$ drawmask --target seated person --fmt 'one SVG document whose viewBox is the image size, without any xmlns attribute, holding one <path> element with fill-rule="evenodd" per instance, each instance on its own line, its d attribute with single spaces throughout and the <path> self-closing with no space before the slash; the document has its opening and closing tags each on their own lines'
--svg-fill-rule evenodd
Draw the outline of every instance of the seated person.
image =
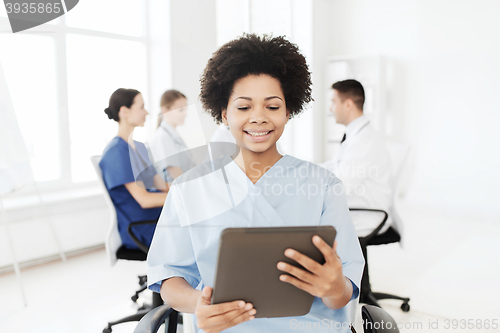
<svg viewBox="0 0 500 333">
<path fill-rule="evenodd" d="M 340 147 L 334 159 L 323 164 L 323 166 L 332 171 L 342 180 L 346 193 L 349 208 L 361 208 L 380 209 L 389 213 L 392 203 L 392 191 L 391 184 L 392 178 L 390 157 L 384 139 L 373 127 L 363 113 L 363 108 L 365 97 L 363 86 L 357 80 L 347 80 L 337 82 L 332 85 L 333 93 L 331 111 L 334 115 L 337 123 L 345 125 L 346 131 L 342 139 Z M 380 214 L 361 212 L 351 212 L 358 237 L 364 237 L 373 231 L 381 222 Z M 384 226 L 379 233 L 383 233 L 389 228 L 391 221 L 390 216 Z"/>
<path fill-rule="evenodd" d="M 197 326 L 203 332 L 279 332 L 292 331 L 290 324 L 294 319 L 307 327 L 320 327 L 315 332 L 347 332 L 350 322 L 347 303 L 358 296 L 364 260 L 349 213 L 341 182 L 329 171 L 314 164 L 278 152 L 276 144 L 290 118 L 300 114 L 312 99 L 310 73 L 304 57 L 296 46 L 283 37 L 270 37 L 247 34 L 222 46 L 208 62 L 201 79 L 201 100 L 204 108 L 218 122 L 228 126 L 240 149 L 235 156 L 224 156 L 209 163 L 201 164 L 177 178 L 171 189 L 148 255 L 148 287 L 160 293 L 165 302 L 178 311 L 185 313 L 194 313 Z M 296 251 L 289 249 L 284 254 L 308 269 L 308 271 L 280 262 L 275 269 L 282 272 L 279 279 L 316 296 L 310 311 L 306 316 L 297 317 L 254 319 L 259 310 L 242 300 L 210 305 L 220 236 L 224 228 L 231 227 L 302 226 L 333 225 L 339 233 L 332 248 L 317 236 L 311 240 L 327 259 L 323 266 Z M 333 323 L 325 326 L 322 322 Z M 214 172 L 203 173 L 208 169 Z"/>
<path fill-rule="evenodd" d="M 126 230 L 131 222 L 158 220 L 167 195 L 168 188 L 166 184 L 157 174 L 149 159 L 146 148 L 143 143 L 132 140 L 133 131 L 135 127 L 144 125 L 147 112 L 144 107 L 144 99 L 138 90 L 120 88 L 113 93 L 109 101 L 109 106 L 104 110 L 109 118 L 117 121 L 119 126 L 118 135 L 114 137 L 105 149 L 99 164 L 102 172 L 105 185 L 116 209 L 118 224 L 118 229 L 124 246 L 129 249 L 139 249 Z M 149 247 L 155 230 L 156 224 L 147 224 L 133 227 L 133 231 L 142 243 Z"/>
<path fill-rule="evenodd" d="M 194 166 L 193 162 L 187 147 L 183 140 L 175 130 L 177 126 L 183 125 L 187 114 L 187 100 L 185 95 L 176 90 L 168 90 L 162 95 L 160 104 L 161 108 L 161 112 L 157 129 L 149 141 L 149 144 L 154 162 L 158 172 L 166 182 L 172 183 L 174 179 Z"/>
</svg>

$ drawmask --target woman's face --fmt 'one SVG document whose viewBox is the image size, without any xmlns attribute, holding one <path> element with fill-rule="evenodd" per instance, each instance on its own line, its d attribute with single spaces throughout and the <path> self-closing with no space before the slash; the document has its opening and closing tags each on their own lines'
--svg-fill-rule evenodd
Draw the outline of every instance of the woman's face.
<svg viewBox="0 0 500 333">
<path fill-rule="evenodd" d="M 187 115 L 187 98 L 181 97 L 176 100 L 169 108 L 162 107 L 163 117 L 170 125 L 174 127 L 179 126 L 184 124 L 185 119 Z"/>
<path fill-rule="evenodd" d="M 285 98 L 279 80 L 264 74 L 259 75 L 249 75 L 236 81 L 233 86 L 233 90 L 229 98 L 227 109 L 222 111 L 222 116 L 224 124 L 229 126 L 231 132 L 240 148 L 249 150 L 253 152 L 259 153 L 267 151 L 270 147 L 275 147 L 276 143 L 282 134 L 285 126 L 289 118 L 289 113 L 286 108 Z"/>
<path fill-rule="evenodd" d="M 144 100 L 141 94 L 137 94 L 134 99 L 132 104 L 130 108 L 124 107 L 124 112 L 120 111 L 120 119 L 124 119 L 131 125 L 135 127 L 144 125 L 146 118 L 148 114 L 144 107 Z"/>
</svg>

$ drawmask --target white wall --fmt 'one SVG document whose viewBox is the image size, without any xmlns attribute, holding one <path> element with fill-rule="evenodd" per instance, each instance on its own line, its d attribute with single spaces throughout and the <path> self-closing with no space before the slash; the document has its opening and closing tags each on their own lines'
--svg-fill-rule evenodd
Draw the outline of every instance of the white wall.
<svg viewBox="0 0 500 333">
<path fill-rule="evenodd" d="M 322 35 L 331 46 L 331 55 L 362 55 L 382 54 L 387 56 L 392 66 L 392 82 L 389 99 L 389 113 L 392 118 L 392 138 L 412 142 L 417 154 L 416 172 L 408 198 L 410 201 L 459 211 L 464 210 L 481 214 L 500 215 L 499 195 L 496 191 L 500 186 L 500 177 L 497 170 L 500 165 L 500 155 L 496 146 L 500 139 L 500 132 L 496 129 L 500 123 L 500 112 L 496 96 L 500 90 L 500 43 L 498 37 L 500 22 L 495 18 L 500 9 L 500 2 L 463 0 L 453 2 L 441 0 L 400 1 L 396 0 L 348 1 L 329 1 L 329 30 Z"/>
<path fill-rule="evenodd" d="M 331 41 L 333 33 L 331 25 L 330 16 L 332 6 L 332 2 L 327 0 L 313 0 L 312 38 L 313 48 L 313 61 L 309 64 L 312 72 L 313 89 L 314 129 L 315 136 L 313 146 L 314 156 L 313 161 L 317 163 L 325 162 L 323 151 L 325 146 L 326 134 L 324 131 L 325 112 L 329 109 L 329 105 L 325 105 L 325 72 L 326 58 L 332 55 L 333 50 Z"/>
<path fill-rule="evenodd" d="M 64 253 L 85 249 L 103 244 L 110 221 L 109 212 L 102 195 L 93 191 L 84 197 L 78 196 L 71 197 L 74 193 L 61 193 L 56 201 L 47 196 L 43 196 L 46 202 L 45 209 L 40 207 L 38 198 L 34 197 L 33 203 L 16 208 L 7 206 L 6 211 L 2 212 L 2 221 L 0 231 L 0 269 L 12 264 L 15 256 L 17 262 L 24 263 L 49 257 L 57 257 L 59 252 L 58 243 Z M 3 204 L 15 203 L 12 201 L 4 198 Z"/>
<path fill-rule="evenodd" d="M 217 49 L 216 32 L 216 9 L 215 0 L 171 0 L 171 31 L 172 67 L 171 65 L 172 87 L 182 92 L 187 96 L 189 104 L 195 104 L 198 117 L 188 111 L 188 116 L 183 126 L 177 129 L 189 147 L 197 146 L 205 139 L 210 140 L 212 134 L 217 127 L 211 116 L 204 112 L 198 99 L 200 91 L 200 76 L 212 54 Z M 204 132 L 200 134 L 200 127 Z"/>
</svg>

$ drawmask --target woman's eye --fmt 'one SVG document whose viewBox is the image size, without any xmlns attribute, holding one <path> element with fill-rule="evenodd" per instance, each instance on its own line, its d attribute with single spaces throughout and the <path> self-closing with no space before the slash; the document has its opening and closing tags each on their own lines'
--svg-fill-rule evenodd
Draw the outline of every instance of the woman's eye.
<svg viewBox="0 0 500 333">
<path fill-rule="evenodd" d="M 248 107 L 238 107 L 238 110 L 247 110 L 250 108 Z"/>
<path fill-rule="evenodd" d="M 270 106 L 271 107 L 267 107 L 271 110 L 278 110 L 279 109 L 279 105 L 278 107 Z"/>
</svg>

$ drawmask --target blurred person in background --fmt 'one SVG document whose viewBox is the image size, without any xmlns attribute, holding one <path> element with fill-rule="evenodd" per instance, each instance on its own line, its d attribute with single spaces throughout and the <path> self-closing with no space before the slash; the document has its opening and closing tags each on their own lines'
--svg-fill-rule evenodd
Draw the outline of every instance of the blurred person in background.
<svg viewBox="0 0 500 333">
<path fill-rule="evenodd" d="M 166 182 L 171 183 L 176 178 L 194 166 L 192 158 L 184 141 L 175 130 L 177 126 L 183 125 L 187 114 L 187 99 L 185 95 L 176 90 L 166 90 L 162 96 L 160 101 L 161 113 L 158 120 L 158 126 L 149 143 L 153 159 L 158 172 Z"/>
<path fill-rule="evenodd" d="M 332 105 L 330 111 L 334 114 L 336 122 L 346 126 L 346 131 L 341 141 L 340 147 L 336 155 L 333 159 L 322 164 L 326 168 L 334 172 L 334 174 L 342 180 L 346 193 L 349 208 L 360 208 L 379 209 L 389 212 L 392 204 L 392 194 L 391 183 L 392 179 L 391 162 L 384 138 L 374 129 L 369 120 L 363 113 L 365 98 L 364 88 L 360 82 L 351 79 L 337 82 L 332 85 L 333 92 Z M 365 212 L 351 212 L 357 235 L 363 237 L 371 233 L 381 222 L 377 215 Z M 392 225 L 390 216 L 379 233 L 384 232 Z"/>
<path fill-rule="evenodd" d="M 126 89 L 120 88 L 115 91 L 110 98 L 108 107 L 104 110 L 109 119 L 115 120 L 119 126 L 118 135 L 114 137 L 104 150 L 101 160 L 99 164 L 102 171 L 104 183 L 116 208 L 119 232 L 124 246 L 130 249 L 139 249 L 126 230 L 131 222 L 147 221 L 157 221 L 161 213 L 168 191 L 168 186 L 165 182 L 157 173 L 149 158 L 147 150 L 144 144 L 132 139 L 133 132 L 136 127 L 144 125 L 148 113 L 144 107 L 144 100 L 141 93 L 134 89 Z M 155 230 L 156 224 L 133 226 L 132 231 L 142 243 L 149 247 Z"/>
</svg>

